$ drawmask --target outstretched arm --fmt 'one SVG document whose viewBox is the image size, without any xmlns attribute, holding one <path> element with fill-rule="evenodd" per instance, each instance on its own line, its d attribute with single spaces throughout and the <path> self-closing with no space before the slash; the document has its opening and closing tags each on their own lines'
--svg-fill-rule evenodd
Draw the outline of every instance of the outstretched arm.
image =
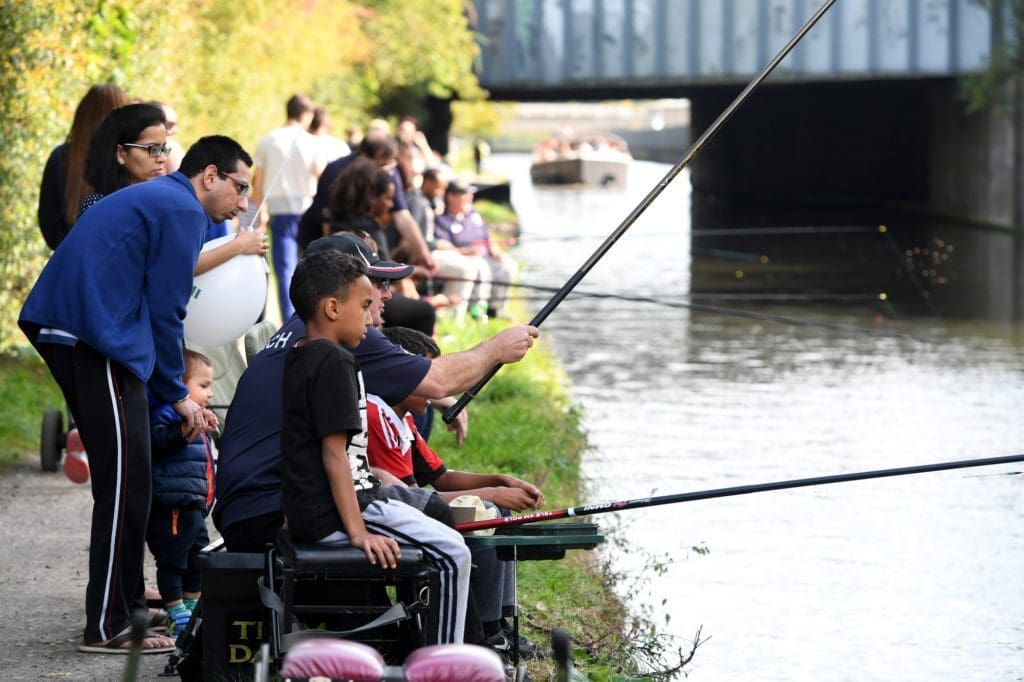
<svg viewBox="0 0 1024 682">
<path fill-rule="evenodd" d="M 469 388 L 482 378 L 487 371 L 497 364 L 510 364 L 521 360 L 539 335 L 537 328 L 529 325 L 518 325 L 504 330 L 495 336 L 468 350 L 442 356 L 433 360 L 427 374 L 414 391 L 416 395 L 437 399 L 446 398 Z"/>
</svg>

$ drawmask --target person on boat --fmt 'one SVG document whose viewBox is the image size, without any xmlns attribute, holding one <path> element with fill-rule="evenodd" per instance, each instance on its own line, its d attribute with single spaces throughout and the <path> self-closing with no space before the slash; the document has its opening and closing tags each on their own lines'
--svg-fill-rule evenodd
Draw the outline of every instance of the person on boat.
<svg viewBox="0 0 1024 682">
<path fill-rule="evenodd" d="M 445 211 L 435 219 L 435 237 L 437 250 L 453 250 L 463 255 L 480 258 L 489 271 L 488 281 L 492 282 L 486 315 L 493 317 L 500 316 L 507 300 L 509 285 L 515 278 L 518 272 L 518 266 L 514 260 L 498 248 L 491 235 L 490 229 L 478 212 L 473 207 L 474 187 L 451 182 L 444 193 Z"/>
</svg>

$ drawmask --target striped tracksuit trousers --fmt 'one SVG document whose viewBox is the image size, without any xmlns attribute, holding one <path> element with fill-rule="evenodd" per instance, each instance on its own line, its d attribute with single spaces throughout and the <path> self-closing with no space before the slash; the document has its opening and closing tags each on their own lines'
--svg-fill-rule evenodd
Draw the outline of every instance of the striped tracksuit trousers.
<svg viewBox="0 0 1024 682">
<path fill-rule="evenodd" d="M 93 505 L 89 551 L 89 576 L 86 591 L 86 623 L 83 642 L 94 643 L 108 640 L 128 627 L 130 611 L 146 602 L 142 599 L 145 538 L 152 490 L 148 403 L 145 383 L 129 371 L 79 340 L 74 346 L 40 342 L 37 348 L 58 384 L 78 428 L 89 459 Z"/>
<path fill-rule="evenodd" d="M 374 500 L 363 510 L 362 515 L 366 528 L 371 532 L 393 538 L 400 544 L 414 546 L 422 551 L 428 564 L 437 569 L 440 575 L 440 582 L 438 599 L 439 609 L 437 643 L 463 643 L 471 567 L 471 555 L 460 533 L 436 520 L 429 518 L 415 508 L 397 500 Z M 348 544 L 348 536 L 342 532 L 335 532 L 320 542 L 336 542 Z"/>
</svg>

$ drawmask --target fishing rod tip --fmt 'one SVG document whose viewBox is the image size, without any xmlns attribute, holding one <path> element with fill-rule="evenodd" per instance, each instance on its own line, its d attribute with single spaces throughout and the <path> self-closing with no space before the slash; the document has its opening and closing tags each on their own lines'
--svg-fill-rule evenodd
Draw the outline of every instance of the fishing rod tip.
<svg viewBox="0 0 1024 682">
<path fill-rule="evenodd" d="M 888 297 L 886 292 L 880 292 L 878 296 L 879 300 L 882 301 L 887 301 Z"/>
<path fill-rule="evenodd" d="M 883 224 L 878 226 L 878 231 L 881 233 L 887 233 L 888 229 L 886 225 Z"/>
</svg>

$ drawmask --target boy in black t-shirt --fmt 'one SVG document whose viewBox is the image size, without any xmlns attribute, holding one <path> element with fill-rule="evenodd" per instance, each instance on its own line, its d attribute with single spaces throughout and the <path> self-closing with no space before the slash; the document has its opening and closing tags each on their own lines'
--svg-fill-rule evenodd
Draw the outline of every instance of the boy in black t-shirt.
<svg viewBox="0 0 1024 682">
<path fill-rule="evenodd" d="M 471 560 L 461 534 L 403 503 L 380 496 L 380 481 L 369 472 L 366 453 L 366 397 L 357 361 L 342 345 L 353 348 L 362 340 L 371 321 L 372 290 L 365 264 L 355 257 L 335 251 L 324 251 L 304 257 L 295 269 L 289 293 L 297 313 L 306 325 L 306 335 L 287 353 L 282 390 L 283 421 L 281 434 L 283 510 L 289 530 L 296 540 L 348 544 L 363 550 L 371 564 L 394 568 L 400 551 L 396 540 L 418 547 L 440 575 L 437 643 L 462 643 Z"/>
</svg>

